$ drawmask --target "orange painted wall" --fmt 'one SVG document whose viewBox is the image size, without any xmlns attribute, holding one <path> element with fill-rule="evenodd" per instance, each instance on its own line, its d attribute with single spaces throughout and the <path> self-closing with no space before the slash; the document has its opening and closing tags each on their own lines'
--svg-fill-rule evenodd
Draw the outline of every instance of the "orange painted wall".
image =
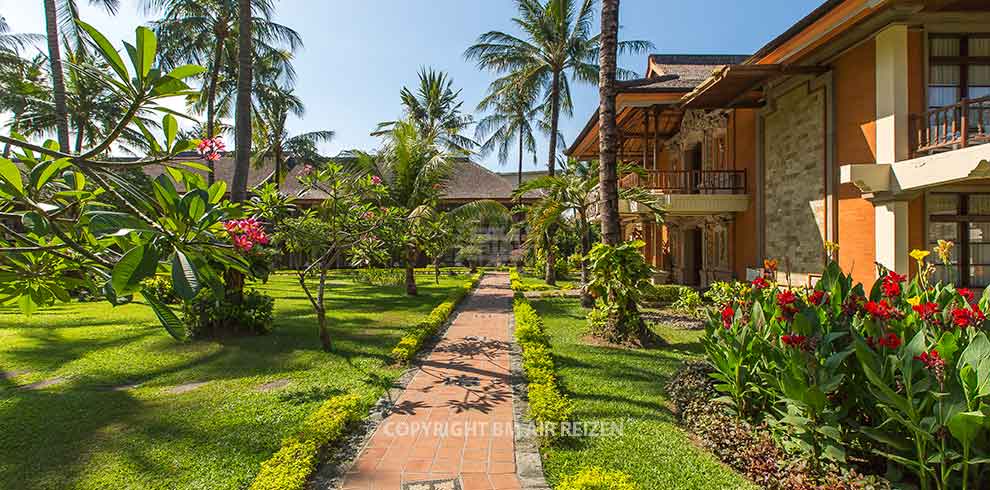
<svg viewBox="0 0 990 490">
<path fill-rule="evenodd" d="M 836 102 L 835 119 L 835 141 L 836 161 L 839 166 L 853 164 L 876 163 L 876 129 L 875 125 L 876 103 L 876 83 L 875 79 L 876 53 L 875 43 L 870 40 L 847 52 L 833 63 L 834 98 Z M 842 184 L 838 191 L 838 236 L 840 266 L 853 274 L 855 280 L 871 285 L 875 274 L 875 212 L 872 203 L 862 198 L 859 189 L 850 184 Z"/>
<path fill-rule="evenodd" d="M 749 208 L 745 211 L 736 215 L 731 237 L 733 248 L 733 272 L 737 279 L 746 279 L 746 267 L 757 267 L 760 253 L 757 249 L 757 216 L 755 196 L 757 186 L 756 173 L 756 130 L 757 118 L 756 111 L 752 109 L 738 109 L 732 112 L 727 129 L 732 168 L 739 170 L 745 169 L 747 173 L 747 191 L 751 198 Z"/>
</svg>

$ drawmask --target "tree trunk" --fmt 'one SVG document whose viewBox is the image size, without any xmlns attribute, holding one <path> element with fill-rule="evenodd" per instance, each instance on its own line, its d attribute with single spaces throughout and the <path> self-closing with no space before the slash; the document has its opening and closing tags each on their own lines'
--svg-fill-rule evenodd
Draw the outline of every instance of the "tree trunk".
<svg viewBox="0 0 990 490">
<path fill-rule="evenodd" d="M 551 112 L 550 131 L 548 165 L 548 173 L 551 177 L 555 175 L 555 170 L 557 138 L 559 120 L 560 104 L 560 72 L 556 70 L 552 73 L 551 98 Z"/>
<path fill-rule="evenodd" d="M 61 150 L 65 152 L 70 151 L 65 86 L 60 52 L 57 13 L 55 0 L 44 0 L 47 39 L 50 68 L 52 80 L 55 111 L 55 122 L 58 142 Z"/>
<path fill-rule="evenodd" d="M 416 255 L 416 247 L 408 244 L 406 252 L 406 265 L 405 276 L 406 292 L 408 296 L 415 296 L 418 294 L 414 271 Z"/>
<path fill-rule="evenodd" d="M 281 183 L 282 177 L 282 168 L 283 164 L 282 159 L 282 153 L 281 144 L 276 144 L 274 152 L 275 163 L 274 176 L 276 190 L 280 190 Z"/>
<path fill-rule="evenodd" d="M 519 138 L 518 161 L 518 166 L 517 187 L 522 185 L 523 175 L 524 137 L 523 130 L 519 129 Z"/>
<path fill-rule="evenodd" d="M 250 156 L 252 131 L 251 122 L 251 97 L 253 72 L 251 23 L 252 17 L 251 0 L 238 0 L 238 73 L 235 115 L 235 166 L 230 199 L 234 202 L 240 202 L 245 200 L 247 196 L 247 182 L 250 165 Z"/>
<path fill-rule="evenodd" d="M 589 266 L 587 257 L 590 251 L 590 246 L 589 226 L 584 211 L 579 211 L 578 215 L 579 223 L 579 227 L 581 235 L 581 247 L 582 251 L 581 266 L 581 303 L 583 307 L 589 308 L 594 306 L 594 298 L 592 297 L 588 288 L 589 278 Z"/>
<path fill-rule="evenodd" d="M 82 153 L 83 140 L 82 122 L 76 119 L 75 124 L 76 128 L 75 143 L 74 151 L 77 155 Z"/>
<path fill-rule="evenodd" d="M 213 56 L 213 65 L 211 68 L 210 78 L 207 89 L 207 122 L 206 137 L 211 138 L 215 136 L 215 128 L 216 110 L 215 106 L 216 92 L 223 50 L 224 36 L 218 34 Z M 208 180 L 209 186 L 215 182 L 214 165 L 214 161 L 206 161 L 209 168 Z"/>
<path fill-rule="evenodd" d="M 604 244 L 617 245 L 620 241 L 620 225 L 618 209 L 617 166 L 616 144 L 617 138 L 615 97 L 616 93 L 615 86 L 619 0 L 603 0 L 602 5 L 599 91 L 600 91 L 599 125 L 600 131 L 600 172 L 599 179 L 602 209 L 601 214 L 602 239 Z"/>
<path fill-rule="evenodd" d="M 440 259 L 438 256 L 434 261 L 435 279 L 435 283 L 439 285 L 440 281 L 439 279 L 440 277 Z"/>
<path fill-rule="evenodd" d="M 327 325 L 324 302 L 327 272 L 325 265 L 321 268 L 318 289 L 317 300 L 318 304 L 316 309 L 319 325 L 319 333 L 322 349 L 326 352 L 332 351 L 332 344 Z"/>
</svg>

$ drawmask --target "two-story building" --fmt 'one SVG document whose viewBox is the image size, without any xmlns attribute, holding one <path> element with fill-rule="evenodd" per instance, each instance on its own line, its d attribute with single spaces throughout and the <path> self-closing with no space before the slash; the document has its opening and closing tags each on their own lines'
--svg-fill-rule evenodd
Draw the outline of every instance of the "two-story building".
<svg viewBox="0 0 990 490">
<path fill-rule="evenodd" d="M 826 241 L 838 244 L 840 265 L 868 284 L 876 277 L 875 262 L 905 274 L 914 267 L 910 249 L 930 249 L 939 239 L 954 241 L 952 268 L 960 285 L 984 287 L 990 284 L 990 147 L 990 64 L 990 2 L 983 0 L 829 0 L 754 54 L 746 56 L 650 55 L 645 79 L 620 82 L 617 102 L 621 160 L 641 164 L 647 176 L 626 175 L 619 185 L 647 187 L 662 197 L 669 213 L 660 227 L 643 218 L 634 204 L 620 203 L 625 233 L 645 238 L 647 259 L 661 272 L 660 280 L 705 286 L 716 280 L 747 277 L 768 258 L 778 259 L 781 275 L 789 273 L 792 284 L 812 283 L 824 264 Z M 581 159 L 598 158 L 597 113 L 566 153 Z"/>
</svg>

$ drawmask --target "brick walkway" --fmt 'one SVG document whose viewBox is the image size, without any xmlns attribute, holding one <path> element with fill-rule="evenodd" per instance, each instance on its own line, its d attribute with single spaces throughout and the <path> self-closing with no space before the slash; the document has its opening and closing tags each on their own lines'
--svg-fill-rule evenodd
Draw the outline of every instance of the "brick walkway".
<svg viewBox="0 0 990 490">
<path fill-rule="evenodd" d="M 521 488 L 516 473 L 513 433 L 512 391 L 509 378 L 508 322 L 511 312 L 512 295 L 507 274 L 487 274 L 479 287 L 463 304 L 458 315 L 444 337 L 420 367 L 400 398 L 392 414 L 382 422 L 346 477 L 341 490 L 453 490 L 450 484 L 418 485 L 414 482 L 459 479 L 463 490 L 512 490 Z"/>
</svg>

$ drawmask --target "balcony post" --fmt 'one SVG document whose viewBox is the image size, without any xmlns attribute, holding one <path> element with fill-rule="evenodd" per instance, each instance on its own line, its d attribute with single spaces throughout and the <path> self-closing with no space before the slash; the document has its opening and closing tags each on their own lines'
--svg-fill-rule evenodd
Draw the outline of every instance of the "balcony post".
<svg viewBox="0 0 990 490">
<path fill-rule="evenodd" d="M 968 116 L 969 108 L 969 100 L 964 98 L 961 102 L 961 147 L 964 148 L 968 146 L 969 134 Z"/>
</svg>

